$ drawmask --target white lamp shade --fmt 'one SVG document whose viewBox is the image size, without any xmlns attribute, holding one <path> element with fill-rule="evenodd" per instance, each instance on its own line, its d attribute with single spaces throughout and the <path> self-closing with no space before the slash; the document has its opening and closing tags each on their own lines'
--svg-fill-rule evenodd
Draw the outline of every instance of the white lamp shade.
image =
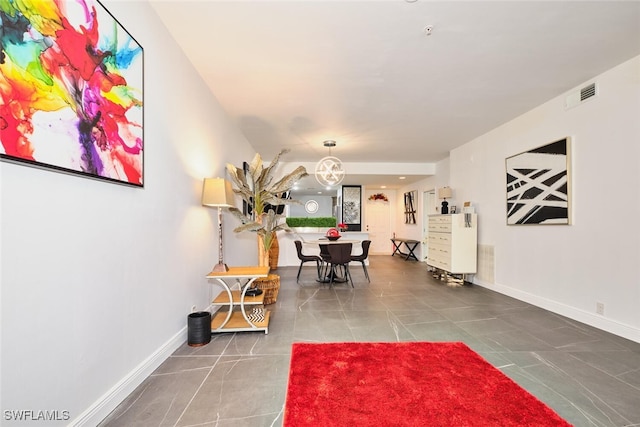
<svg viewBox="0 0 640 427">
<path fill-rule="evenodd" d="M 202 205 L 212 207 L 230 207 L 235 206 L 235 196 L 230 182 L 221 178 L 205 178 L 203 183 L 202 200 Z"/>
<path fill-rule="evenodd" d="M 451 198 L 452 196 L 452 189 L 449 187 L 443 187 L 438 190 L 438 198 L 441 199 Z"/>
</svg>

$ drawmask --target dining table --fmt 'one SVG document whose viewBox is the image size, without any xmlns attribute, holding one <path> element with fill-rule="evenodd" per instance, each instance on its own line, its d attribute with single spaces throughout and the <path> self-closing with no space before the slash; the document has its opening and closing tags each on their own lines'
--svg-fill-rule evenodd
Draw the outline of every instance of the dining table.
<svg viewBox="0 0 640 427">
<path fill-rule="evenodd" d="M 324 239 L 320 238 L 322 239 L 308 240 L 302 242 L 305 244 L 314 244 L 318 245 L 325 244 L 335 244 L 346 243 L 359 244 L 363 241 L 361 240 L 349 239 L 340 239 L 334 240 Z"/>
<path fill-rule="evenodd" d="M 327 238 L 319 238 L 321 239 L 303 241 L 303 244 L 310 244 L 317 245 L 320 250 L 320 253 L 322 253 L 322 246 L 325 245 L 346 244 L 351 243 L 353 248 L 357 245 L 361 245 L 362 240 L 348 239 L 344 239 L 330 240 Z M 331 265 L 329 271 L 323 275 L 322 270 L 320 275 L 318 276 L 317 281 L 321 283 L 328 283 L 332 282 L 337 283 L 343 283 L 347 281 L 346 278 L 339 276 L 335 268 L 335 265 Z"/>
</svg>

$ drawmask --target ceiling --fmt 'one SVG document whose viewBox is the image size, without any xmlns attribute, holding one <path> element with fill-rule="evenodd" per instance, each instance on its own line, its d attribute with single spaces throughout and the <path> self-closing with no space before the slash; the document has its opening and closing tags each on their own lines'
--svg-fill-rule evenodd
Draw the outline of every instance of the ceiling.
<svg viewBox="0 0 640 427">
<path fill-rule="evenodd" d="M 396 186 L 424 177 L 417 173 L 400 183 L 397 178 L 408 163 L 432 164 L 447 157 L 449 151 L 553 98 L 566 93 L 612 67 L 640 54 L 640 2 L 634 1 L 442 1 L 408 0 L 340 1 L 220 1 L 150 0 L 151 4 L 225 110 L 264 159 L 270 159 L 284 147 L 292 150 L 282 160 L 288 162 L 315 162 L 330 153 L 322 141 L 330 139 L 338 143 L 330 152 L 347 164 L 346 183 Z M 378 171 L 349 176 L 349 162 L 387 162 L 392 170 L 385 174 Z"/>
</svg>

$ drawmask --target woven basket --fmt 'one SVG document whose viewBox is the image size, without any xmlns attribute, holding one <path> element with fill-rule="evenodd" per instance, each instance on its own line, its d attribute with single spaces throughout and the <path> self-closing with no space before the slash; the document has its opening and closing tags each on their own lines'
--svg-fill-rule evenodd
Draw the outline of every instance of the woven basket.
<svg viewBox="0 0 640 427">
<path fill-rule="evenodd" d="M 274 232 L 274 236 L 269 251 L 269 263 L 270 269 L 274 270 L 278 268 L 279 256 L 279 244 L 278 239 L 276 234 Z"/>
<path fill-rule="evenodd" d="M 276 302 L 278 293 L 280 286 L 280 275 L 269 274 L 266 278 L 259 278 L 255 280 L 255 284 L 257 288 L 263 290 L 264 294 L 264 305 L 272 304 Z"/>
</svg>

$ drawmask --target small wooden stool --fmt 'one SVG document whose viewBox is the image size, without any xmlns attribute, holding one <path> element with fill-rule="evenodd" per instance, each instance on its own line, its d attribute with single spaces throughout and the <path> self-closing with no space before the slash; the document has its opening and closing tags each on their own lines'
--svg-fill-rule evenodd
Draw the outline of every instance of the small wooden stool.
<svg viewBox="0 0 640 427">
<path fill-rule="evenodd" d="M 272 304 L 276 302 L 278 293 L 280 286 L 280 275 L 270 274 L 265 278 L 259 278 L 254 281 L 255 286 L 260 289 L 264 292 L 264 305 Z"/>
</svg>

